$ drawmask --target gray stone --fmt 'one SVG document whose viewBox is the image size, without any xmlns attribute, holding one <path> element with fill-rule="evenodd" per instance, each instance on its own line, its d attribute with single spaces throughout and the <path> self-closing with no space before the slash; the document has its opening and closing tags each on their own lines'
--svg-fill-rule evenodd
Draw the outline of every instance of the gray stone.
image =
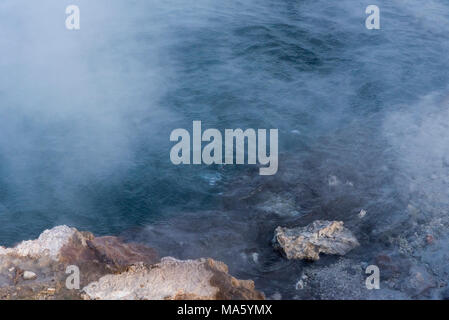
<svg viewBox="0 0 449 320">
<path fill-rule="evenodd" d="M 350 231 L 343 226 L 343 222 L 339 221 L 324 221 L 318 220 L 305 227 L 288 228 L 280 227 L 276 228 L 275 235 L 273 240 L 275 248 L 281 250 L 288 259 L 295 259 L 318 260 L 320 253 L 342 255 L 344 255 L 352 249 L 359 245 L 358 241 Z"/>
</svg>

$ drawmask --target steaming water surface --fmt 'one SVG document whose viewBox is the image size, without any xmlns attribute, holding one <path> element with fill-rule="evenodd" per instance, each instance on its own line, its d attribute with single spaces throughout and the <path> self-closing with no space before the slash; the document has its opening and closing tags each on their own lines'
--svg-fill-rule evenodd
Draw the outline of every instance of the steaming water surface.
<svg viewBox="0 0 449 320">
<path fill-rule="evenodd" d="M 0 244 L 7 245 L 37 236 L 43 229 L 64 223 L 99 234 L 118 234 L 157 247 L 162 254 L 185 258 L 208 256 L 225 261 L 236 276 L 252 278 L 268 295 L 279 291 L 288 299 L 298 294 L 293 287 L 305 264 L 285 261 L 269 246 L 275 226 L 304 224 L 317 219 L 343 219 L 361 241 L 362 247 L 348 255 L 357 261 L 367 260 L 384 245 L 383 231 L 405 229 L 411 205 L 424 217 L 446 215 L 449 202 L 448 65 L 449 6 L 443 1 L 392 1 L 381 4 L 381 30 L 367 30 L 364 24 L 366 1 L 179 1 L 78 1 L 81 12 L 81 31 L 71 32 L 64 28 L 65 4 L 49 0 L 35 2 L 4 0 L 0 5 Z M 204 128 L 279 128 L 279 173 L 273 177 L 259 177 L 257 168 L 242 166 L 174 166 L 169 160 L 170 132 L 179 127 L 191 130 L 192 120 L 201 120 Z M 363 208 L 368 212 L 362 223 L 356 214 Z M 325 257 L 318 265 L 334 261 Z"/>
</svg>

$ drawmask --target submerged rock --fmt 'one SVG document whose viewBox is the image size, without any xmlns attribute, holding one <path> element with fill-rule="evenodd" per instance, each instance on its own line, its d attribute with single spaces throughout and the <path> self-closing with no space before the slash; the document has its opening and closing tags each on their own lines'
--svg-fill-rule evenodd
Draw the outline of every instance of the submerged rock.
<svg viewBox="0 0 449 320">
<path fill-rule="evenodd" d="M 331 254 L 344 255 L 352 249 L 359 245 L 358 241 L 351 232 L 343 226 L 343 222 L 339 221 L 324 221 L 318 220 L 305 227 L 288 228 L 280 227 L 276 228 L 273 242 L 275 248 L 281 250 L 288 259 L 295 259 L 318 260 L 320 253 Z"/>
<path fill-rule="evenodd" d="M 351 259 L 344 257 L 340 257 L 334 263 L 323 265 L 309 264 L 302 270 L 307 277 L 306 284 L 302 290 L 298 290 L 298 298 L 306 299 L 329 300 L 388 300 L 397 299 L 401 300 L 410 298 L 405 294 L 396 288 L 391 288 L 384 282 L 380 282 L 380 289 L 376 290 L 368 290 L 366 286 L 366 266 Z M 383 275 L 381 268 L 381 280 Z"/>
<path fill-rule="evenodd" d="M 414 298 L 418 297 L 424 294 L 429 291 L 429 289 L 437 287 L 437 283 L 432 275 L 422 266 L 418 266 L 414 266 L 410 269 L 409 276 L 404 283 L 403 290 L 407 293 Z"/>
<path fill-rule="evenodd" d="M 295 197 L 291 194 L 285 193 L 279 194 L 275 194 L 268 192 L 263 194 L 263 199 L 261 199 L 261 203 L 255 206 L 257 209 L 266 212 L 275 214 L 281 216 L 295 216 L 299 214 L 297 208 L 296 201 Z"/>
<path fill-rule="evenodd" d="M 264 299 L 264 295 L 255 290 L 254 282 L 249 280 L 239 280 L 229 275 L 227 266 L 223 263 L 212 259 L 180 260 L 169 257 L 165 257 L 157 264 L 150 266 L 139 264 L 130 267 L 127 271 L 117 275 L 107 275 L 83 288 L 85 299 L 116 300 L 167 300 L 196 299 L 200 300 L 223 299 Z"/>
</svg>

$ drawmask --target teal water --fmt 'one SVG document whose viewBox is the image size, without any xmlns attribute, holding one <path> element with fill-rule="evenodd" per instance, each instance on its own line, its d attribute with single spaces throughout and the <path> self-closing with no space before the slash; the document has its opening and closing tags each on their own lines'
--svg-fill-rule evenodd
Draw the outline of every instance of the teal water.
<svg viewBox="0 0 449 320">
<path fill-rule="evenodd" d="M 72 33 L 64 28 L 64 5 L 57 1 L 28 2 L 3 0 L 0 9 L 0 244 L 8 245 L 37 236 L 46 228 L 65 223 L 98 234 L 121 234 L 157 246 L 160 250 L 180 257 L 211 256 L 223 259 L 236 273 L 258 279 L 261 286 L 276 286 L 265 277 L 283 279 L 276 271 L 279 263 L 268 244 L 275 226 L 307 217 L 342 219 L 370 243 L 377 242 L 372 231 L 387 225 L 402 225 L 410 202 L 431 212 L 447 208 L 449 142 L 447 110 L 449 6 L 443 1 L 402 1 L 370 3 L 363 1 L 270 1 L 157 1 L 77 1 L 81 10 L 81 30 Z M 202 120 L 204 128 L 279 128 L 280 172 L 274 177 L 260 177 L 253 166 L 174 166 L 169 160 L 170 132 L 179 127 L 191 130 L 192 120 Z M 371 3 L 381 7 L 381 30 L 366 30 L 364 10 Z M 266 252 L 266 264 L 254 270 L 233 257 L 257 252 Z M 362 209 L 366 209 L 371 217 L 362 225 L 353 217 Z"/>
</svg>

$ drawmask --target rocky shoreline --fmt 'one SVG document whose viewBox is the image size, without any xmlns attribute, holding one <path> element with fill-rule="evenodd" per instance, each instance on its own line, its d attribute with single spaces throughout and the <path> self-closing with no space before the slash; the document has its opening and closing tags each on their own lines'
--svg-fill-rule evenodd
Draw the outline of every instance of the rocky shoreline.
<svg viewBox="0 0 449 320">
<path fill-rule="evenodd" d="M 292 225 L 274 228 L 271 238 L 264 246 L 264 251 L 249 251 L 247 256 L 232 260 L 215 253 L 214 258 L 207 258 L 208 254 L 194 254 L 187 250 L 183 256 L 170 251 L 168 256 L 161 256 L 166 250 L 156 243 L 157 237 L 143 241 L 126 239 L 114 236 L 95 236 L 89 232 L 82 232 L 64 225 L 45 230 L 37 239 L 24 241 L 11 248 L 0 247 L 0 299 L 28 299 L 51 300 L 67 299 L 86 300 L 138 300 L 189 299 L 208 300 L 283 299 L 286 293 L 279 289 L 282 285 L 285 290 L 293 290 L 296 294 L 292 299 L 411 299 L 444 298 L 446 294 L 444 278 L 445 268 L 441 270 L 442 278 L 429 271 L 429 265 L 416 262 L 407 254 L 394 254 L 384 250 L 376 254 L 368 253 L 361 259 L 367 241 L 356 237 L 360 232 L 353 233 L 354 226 L 346 227 L 342 221 L 314 220 L 304 226 Z M 366 267 L 371 264 L 378 266 L 381 271 L 381 290 L 366 290 Z M 250 259 L 248 266 L 256 268 L 272 265 L 270 279 L 235 267 L 235 261 L 240 258 Z M 158 230 L 159 241 L 171 241 L 161 236 L 179 235 L 179 229 Z M 435 239 L 426 237 L 427 246 L 435 255 L 442 250 Z M 198 241 L 202 241 L 202 229 L 197 227 Z M 189 248 L 200 243 L 192 241 Z M 237 239 L 235 245 L 244 244 Z M 232 273 L 224 262 L 229 263 Z M 76 271 L 80 275 L 76 281 Z M 263 233 L 271 232 L 264 228 Z"/>
<path fill-rule="evenodd" d="M 180 260 L 170 257 L 160 258 L 155 249 L 138 243 L 128 243 L 115 236 L 95 237 L 91 232 L 82 232 L 64 225 L 45 230 L 36 240 L 24 241 L 12 248 L 0 247 L 0 299 L 58 299 L 111 300 L 162 300 L 167 299 L 210 300 L 214 299 L 227 300 L 265 299 L 265 295 L 256 289 L 253 280 L 239 280 L 229 274 L 227 264 L 210 258 Z M 354 236 L 344 227 L 342 222 L 317 221 L 304 228 L 289 229 L 280 227 L 276 229 L 273 244 L 274 248 L 282 251 L 287 259 L 295 259 L 318 260 L 320 253 L 343 255 L 359 244 Z"/>
<path fill-rule="evenodd" d="M 120 238 L 113 236 L 95 237 L 91 232 L 82 232 L 64 225 L 45 230 L 36 240 L 24 241 L 12 248 L 0 247 L 0 299 L 37 299 L 154 300 L 174 299 L 205 300 L 218 299 L 227 300 L 265 299 L 265 295 L 256 289 L 253 280 L 239 280 L 229 274 L 227 265 L 211 258 L 180 260 L 170 257 L 160 258 L 155 249 L 142 244 L 125 242 Z M 343 255 L 359 244 L 350 231 L 343 227 L 343 223 L 334 221 L 316 221 L 307 227 L 290 229 L 278 227 L 273 240 L 274 249 L 280 250 L 287 259 L 318 260 L 320 253 Z"/>
<path fill-rule="evenodd" d="M 97 237 L 88 232 L 82 232 L 67 226 L 58 226 L 44 232 L 35 240 L 24 241 L 12 248 L 0 247 L 0 299 L 96 299 L 100 300 L 117 299 L 130 299 L 134 300 L 155 299 L 265 299 L 264 294 L 256 290 L 253 281 L 236 279 L 229 274 L 227 266 L 223 263 L 212 259 L 180 260 L 169 257 L 160 258 L 155 250 L 140 244 L 123 242 L 120 238 L 111 236 Z M 79 281 L 75 278 L 77 274 L 72 271 L 79 271 Z"/>
</svg>

